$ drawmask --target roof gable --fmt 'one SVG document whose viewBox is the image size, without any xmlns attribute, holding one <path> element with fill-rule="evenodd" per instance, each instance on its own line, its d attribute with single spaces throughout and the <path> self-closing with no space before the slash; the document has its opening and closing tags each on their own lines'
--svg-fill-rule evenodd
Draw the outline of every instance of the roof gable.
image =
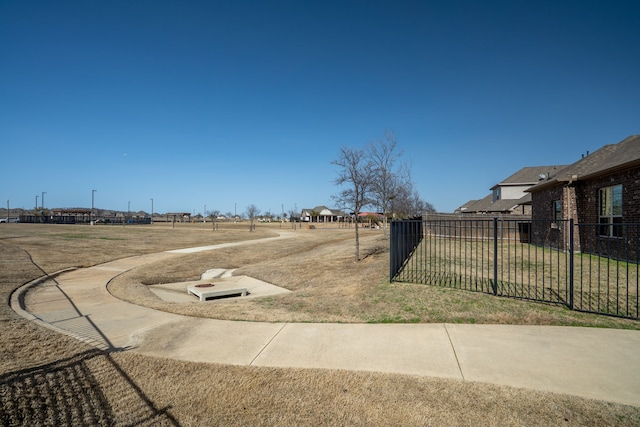
<svg viewBox="0 0 640 427">
<path fill-rule="evenodd" d="M 568 165 L 552 165 L 550 166 L 542 166 L 524 167 L 512 175 L 492 187 L 491 190 L 504 186 L 532 186 L 544 179 L 548 179 L 556 175 L 560 171 Z"/>
<path fill-rule="evenodd" d="M 534 184 L 540 181 L 541 175 L 550 176 L 557 174 L 562 169 L 568 165 L 552 165 L 550 166 L 545 166 L 525 167 L 520 170 L 503 181 L 504 184 Z"/>
</svg>

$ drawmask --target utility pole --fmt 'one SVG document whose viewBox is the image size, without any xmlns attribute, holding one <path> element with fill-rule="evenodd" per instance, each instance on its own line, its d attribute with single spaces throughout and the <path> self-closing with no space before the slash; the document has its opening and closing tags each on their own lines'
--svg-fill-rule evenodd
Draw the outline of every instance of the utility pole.
<svg viewBox="0 0 640 427">
<path fill-rule="evenodd" d="M 37 218 L 38 214 L 38 197 L 40 196 L 36 195 L 35 198 L 35 203 L 34 214 Z"/>
<path fill-rule="evenodd" d="M 47 192 L 42 192 L 41 195 L 41 213 L 43 221 L 44 222 L 46 222 L 46 219 L 44 217 L 44 196 L 46 193 Z"/>
<path fill-rule="evenodd" d="M 154 204 L 153 206 L 154 200 L 153 198 L 149 199 L 151 200 L 151 224 L 153 224 Z"/>
<path fill-rule="evenodd" d="M 7 223 L 11 222 L 10 221 L 10 201 L 8 198 L 7 203 Z"/>
</svg>

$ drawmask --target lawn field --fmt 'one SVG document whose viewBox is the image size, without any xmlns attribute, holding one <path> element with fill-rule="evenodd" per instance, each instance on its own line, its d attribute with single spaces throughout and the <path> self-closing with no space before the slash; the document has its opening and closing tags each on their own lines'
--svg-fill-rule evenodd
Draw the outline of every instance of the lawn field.
<svg viewBox="0 0 640 427">
<path fill-rule="evenodd" d="M 505 299 L 477 293 L 419 285 L 388 282 L 388 248 L 381 231 L 362 230 L 361 262 L 353 263 L 353 230 L 326 227 L 291 229 L 289 224 L 260 224 L 250 234 L 247 224 L 220 223 L 220 230 L 213 231 L 210 224 L 191 224 L 140 226 L 107 226 L 0 224 L 0 290 L 5 302 L 0 310 L 0 424 L 5 425 L 344 425 L 640 425 L 640 408 L 553 394 L 461 381 L 372 373 L 211 365 L 147 357 L 124 351 L 104 353 L 74 339 L 36 325 L 16 315 L 7 304 L 12 292 L 27 281 L 67 268 L 92 266 L 116 259 L 167 250 L 276 236 L 280 232 L 298 233 L 292 238 L 183 255 L 160 265 L 147 265 L 123 274 L 110 284 L 110 290 L 118 297 L 158 309 L 199 316 L 225 319 L 293 322 L 423 322 L 570 325 L 640 329 L 637 321 L 573 312 L 558 306 Z M 248 275 L 293 291 L 287 294 L 252 300 L 226 300 L 208 304 L 167 304 L 148 290 L 148 285 L 198 279 L 203 271 L 213 268 L 235 268 L 237 274 Z"/>
<path fill-rule="evenodd" d="M 436 237 L 427 237 L 420 242 L 395 278 L 400 281 L 441 286 L 478 292 L 493 293 L 494 279 L 496 284 L 495 293 L 500 296 L 540 301 L 569 306 L 572 301 L 574 309 L 586 312 L 605 314 L 633 319 L 639 319 L 639 299 L 638 290 L 640 281 L 638 264 L 589 254 L 575 253 L 572 260 L 567 252 L 510 240 L 500 241 L 494 246 L 494 242 L 483 240 L 452 239 Z M 570 274 L 570 262 L 573 261 L 573 278 Z M 573 301 L 571 300 L 571 283 L 573 283 Z"/>
</svg>

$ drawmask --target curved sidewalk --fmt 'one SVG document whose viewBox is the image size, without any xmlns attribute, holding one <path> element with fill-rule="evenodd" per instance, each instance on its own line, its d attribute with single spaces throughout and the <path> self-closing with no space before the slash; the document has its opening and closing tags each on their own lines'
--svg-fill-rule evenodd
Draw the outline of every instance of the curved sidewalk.
<svg viewBox="0 0 640 427">
<path fill-rule="evenodd" d="M 190 361 L 255 366 L 358 370 L 449 378 L 505 385 L 567 394 L 632 405 L 640 406 L 640 331 L 571 327 L 441 324 L 310 324 L 239 322 L 195 318 L 158 311 L 128 303 L 114 297 L 106 290 L 106 284 L 115 276 L 137 266 L 175 256 L 176 250 L 162 253 L 124 259 L 84 269 L 63 272 L 56 276 L 26 285 L 12 295 L 11 306 L 22 316 L 105 349 L 126 348 L 142 354 Z M 212 250 L 225 245 L 217 245 L 197 249 Z"/>
</svg>

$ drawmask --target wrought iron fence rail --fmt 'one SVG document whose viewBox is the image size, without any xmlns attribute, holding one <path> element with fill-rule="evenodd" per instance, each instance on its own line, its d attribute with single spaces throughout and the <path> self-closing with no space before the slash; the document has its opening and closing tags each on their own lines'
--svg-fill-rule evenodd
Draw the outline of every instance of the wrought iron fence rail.
<svg viewBox="0 0 640 427">
<path fill-rule="evenodd" d="M 390 280 L 442 286 L 520 299 L 564 305 L 574 310 L 640 319 L 640 279 L 638 241 L 640 224 L 619 224 L 616 237 L 602 236 L 607 230 L 600 224 L 585 224 L 575 225 L 569 221 L 532 221 L 495 219 L 491 220 L 464 220 L 409 221 L 392 222 Z"/>
</svg>

